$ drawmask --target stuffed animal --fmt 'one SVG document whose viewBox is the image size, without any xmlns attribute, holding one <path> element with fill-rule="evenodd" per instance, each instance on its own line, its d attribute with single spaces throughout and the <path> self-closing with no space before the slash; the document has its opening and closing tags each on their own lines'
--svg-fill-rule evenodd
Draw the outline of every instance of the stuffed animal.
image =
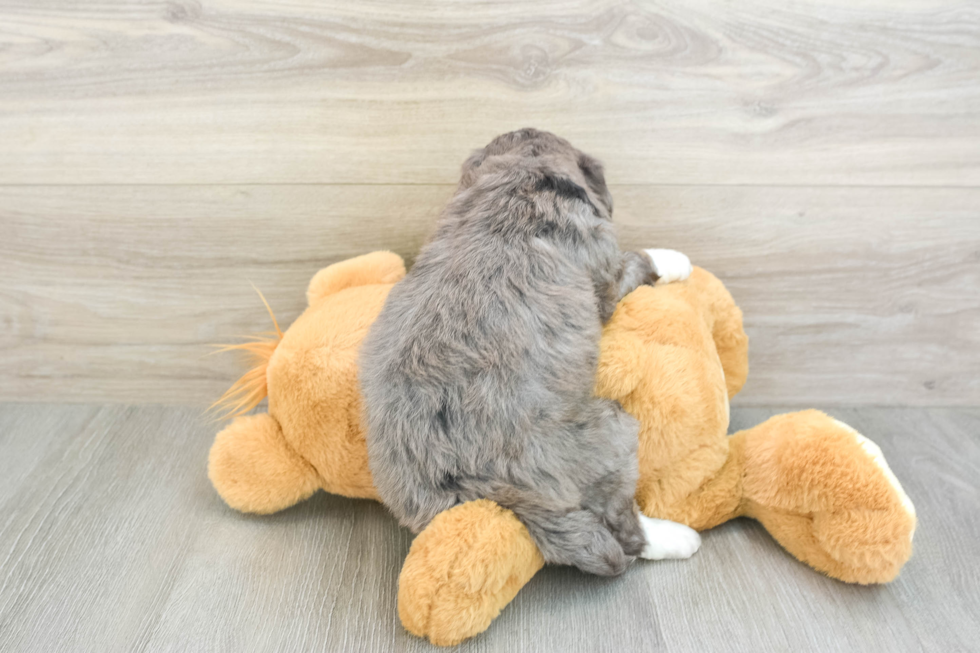
<svg viewBox="0 0 980 653">
<path fill-rule="evenodd" d="M 702 531 L 739 516 L 756 518 L 794 556 L 819 571 L 846 582 L 866 584 L 892 581 L 910 555 L 915 511 L 876 445 L 847 425 L 815 410 L 780 415 L 728 437 L 729 399 L 740 390 L 747 376 L 747 343 L 741 312 L 719 280 L 697 267 L 687 281 L 639 288 L 622 300 L 603 332 L 595 393 L 618 401 L 640 421 L 638 504 L 645 515 L 678 521 Z M 308 307 L 287 331 L 229 348 L 250 351 L 258 364 L 229 390 L 221 404 L 246 413 L 268 395 L 268 413 L 236 417 L 216 438 L 210 453 L 209 476 L 216 490 L 231 507 L 244 512 L 269 514 L 296 504 L 320 489 L 351 497 L 378 499 L 369 472 L 357 377 L 358 349 L 393 284 L 406 274 L 402 259 L 389 252 L 377 252 L 329 266 L 316 274 L 307 289 Z M 439 515 L 415 538 L 398 580 L 399 617 L 407 630 L 440 645 L 452 645 L 481 632 L 545 563 L 525 528 L 512 513 L 485 499 L 461 504 Z"/>
</svg>

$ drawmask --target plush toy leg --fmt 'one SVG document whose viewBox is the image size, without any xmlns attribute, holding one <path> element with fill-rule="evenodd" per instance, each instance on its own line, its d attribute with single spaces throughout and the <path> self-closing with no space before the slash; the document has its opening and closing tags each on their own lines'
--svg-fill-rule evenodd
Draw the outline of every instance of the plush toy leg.
<svg viewBox="0 0 980 653">
<path fill-rule="evenodd" d="M 544 560 L 523 524 L 509 511 L 488 500 L 477 500 L 457 506 L 438 515 L 414 541 L 399 578 L 398 604 L 401 621 L 409 632 L 443 646 L 454 645 L 485 630 L 491 622 L 543 565 Z"/>
<path fill-rule="evenodd" d="M 699 478 L 703 481 L 697 489 L 674 501 L 658 501 L 654 491 L 646 495 L 638 495 L 638 501 L 645 514 L 652 517 L 683 523 L 698 531 L 707 530 L 739 516 L 742 502 L 742 477 L 744 469 L 744 442 L 726 437 L 728 459 L 719 467 L 710 449 L 704 448 L 704 456 L 694 455 L 690 456 L 674 469 L 662 473 L 654 490 L 658 487 L 668 487 L 685 482 L 690 478 Z"/>
<path fill-rule="evenodd" d="M 389 251 L 378 251 L 336 263 L 320 270 L 313 278 L 308 286 L 307 295 L 308 304 L 312 305 L 327 296 L 348 288 L 365 285 L 397 283 L 406 273 L 404 263 L 401 257 Z"/>
<path fill-rule="evenodd" d="M 687 281 L 638 289 L 623 300 L 604 332 L 597 375 L 597 394 L 619 401 L 623 407 L 641 421 L 638 452 L 640 473 L 636 498 L 646 516 L 682 522 L 696 529 L 708 528 L 729 518 L 739 503 L 734 488 L 741 472 L 732 465 L 728 439 L 728 398 L 740 389 L 747 371 L 747 341 L 741 323 L 741 313 L 722 284 L 712 274 L 696 267 Z"/>
<path fill-rule="evenodd" d="M 268 413 L 238 417 L 217 435 L 210 452 L 208 472 L 210 480 L 219 494 L 229 506 L 243 512 L 269 514 L 289 507 L 307 498 L 320 487 L 320 478 L 311 465 L 297 455 L 288 445 L 283 437 L 279 424 Z"/>
<path fill-rule="evenodd" d="M 793 555 L 825 574 L 844 581 L 864 584 L 888 582 L 895 577 L 911 553 L 912 536 L 916 523 L 914 508 L 876 446 L 850 427 L 818 411 L 811 410 L 774 417 L 758 426 L 733 436 L 733 449 L 743 450 L 744 462 L 741 514 L 755 518 Z"/>
<path fill-rule="evenodd" d="M 700 268 L 695 268 L 689 282 L 702 307 L 702 313 L 708 323 L 723 370 L 730 399 L 741 390 L 747 378 L 748 372 L 748 338 L 743 329 L 742 313 L 725 287 L 715 276 Z"/>
</svg>

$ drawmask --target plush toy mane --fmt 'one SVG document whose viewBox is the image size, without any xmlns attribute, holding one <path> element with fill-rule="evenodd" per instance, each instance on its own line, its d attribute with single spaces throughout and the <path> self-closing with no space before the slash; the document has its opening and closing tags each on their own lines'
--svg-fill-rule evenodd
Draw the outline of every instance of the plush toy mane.
<svg viewBox="0 0 980 653">
<path fill-rule="evenodd" d="M 216 413 L 219 420 L 234 418 L 247 413 L 257 406 L 268 395 L 267 378 L 268 363 L 283 337 L 283 333 L 268 302 L 262 293 L 253 285 L 271 317 L 275 331 L 265 332 L 249 336 L 241 336 L 248 341 L 236 344 L 217 344 L 214 353 L 233 351 L 245 352 L 252 366 L 229 387 L 222 396 L 208 408 Z"/>
</svg>

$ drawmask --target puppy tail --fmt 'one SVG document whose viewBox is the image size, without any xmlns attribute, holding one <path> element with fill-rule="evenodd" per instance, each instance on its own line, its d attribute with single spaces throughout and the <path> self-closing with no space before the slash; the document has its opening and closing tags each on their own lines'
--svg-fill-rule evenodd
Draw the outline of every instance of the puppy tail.
<svg viewBox="0 0 980 653">
<path fill-rule="evenodd" d="M 267 377 L 267 368 L 271 358 L 283 337 L 283 333 L 269 304 L 261 292 L 253 285 L 271 317 L 275 331 L 245 337 L 249 341 L 241 343 L 217 345 L 214 353 L 230 351 L 242 351 L 250 358 L 252 367 L 238 379 L 231 386 L 221 397 L 210 406 L 209 410 L 215 412 L 220 420 L 233 418 L 247 413 L 260 403 L 268 394 Z"/>
</svg>

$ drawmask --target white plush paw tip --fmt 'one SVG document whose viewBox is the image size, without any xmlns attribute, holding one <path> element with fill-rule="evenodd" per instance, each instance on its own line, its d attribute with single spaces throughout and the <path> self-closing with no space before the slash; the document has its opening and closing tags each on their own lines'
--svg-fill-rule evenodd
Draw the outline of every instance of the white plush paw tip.
<svg viewBox="0 0 980 653">
<path fill-rule="evenodd" d="M 690 260 L 685 254 L 671 249 L 648 249 L 644 252 L 650 257 L 653 267 L 659 278 L 659 283 L 668 283 L 687 279 L 693 270 Z"/>
<path fill-rule="evenodd" d="M 694 530 L 685 525 L 670 521 L 650 518 L 641 514 L 639 517 L 647 542 L 639 557 L 646 559 L 654 560 L 671 559 L 685 559 L 690 557 L 699 549 L 701 542 L 700 535 Z"/>
</svg>

